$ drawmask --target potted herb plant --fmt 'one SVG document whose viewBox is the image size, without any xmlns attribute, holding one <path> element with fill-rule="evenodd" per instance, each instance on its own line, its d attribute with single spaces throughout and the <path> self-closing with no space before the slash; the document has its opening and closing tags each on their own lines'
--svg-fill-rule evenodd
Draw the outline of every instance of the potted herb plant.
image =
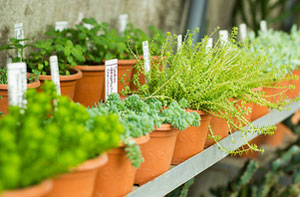
<svg viewBox="0 0 300 197">
<path fill-rule="evenodd" d="M 38 40 L 32 44 L 33 50 L 30 54 L 26 61 L 29 67 L 29 72 L 39 76 L 41 83 L 47 80 L 51 80 L 51 76 L 50 65 L 49 59 L 51 55 L 57 55 L 58 59 L 58 64 L 60 77 L 59 77 L 62 96 L 63 95 L 67 96 L 72 99 L 74 98 L 75 90 L 77 82 L 82 76 L 81 71 L 74 67 L 84 61 L 84 57 L 83 55 L 84 49 L 80 46 L 75 44 L 70 40 L 66 37 L 64 37 L 62 32 L 56 31 L 52 28 L 45 33 L 51 38 L 44 40 Z"/>
<path fill-rule="evenodd" d="M 8 94 L 7 67 L 2 67 L 4 68 L 0 68 L 0 110 L 3 114 L 7 114 L 8 112 L 8 107 L 9 103 L 8 98 Z M 22 41 L 26 41 L 28 39 L 21 39 L 11 38 L 9 43 L 0 47 L 0 51 L 5 50 L 9 50 L 14 49 L 12 50 L 17 50 L 20 55 L 20 57 L 16 56 L 16 57 L 11 56 L 12 62 L 17 62 L 24 61 L 25 59 L 23 55 L 23 50 L 29 45 L 25 45 L 21 44 Z M 34 88 L 38 88 L 40 85 L 40 81 L 31 75 L 29 75 L 27 81 L 27 89 Z"/>
<path fill-rule="evenodd" d="M 194 44 L 192 38 L 193 33 L 188 33 L 180 49 L 174 54 L 173 49 L 177 44 L 173 36 L 168 35 L 167 40 L 163 46 L 166 55 L 161 55 L 162 58 L 159 65 L 155 64 L 151 64 L 151 70 L 146 74 L 147 84 L 141 85 L 137 93 L 146 98 L 158 98 L 170 102 L 174 100 L 178 101 L 183 98 L 187 99 L 188 103 L 188 110 L 195 110 L 201 115 L 201 124 L 200 128 L 196 128 L 190 127 L 184 131 L 179 133 L 177 139 L 172 163 L 177 164 L 202 151 L 209 131 L 210 137 L 217 141 L 219 140 L 209 126 L 212 115 L 224 119 L 229 127 L 229 132 L 240 129 L 247 124 L 247 129 L 242 130 L 244 134 L 249 131 L 269 134 L 274 131 L 275 127 L 254 127 L 246 116 L 251 112 L 251 108 L 247 107 L 247 103 L 258 103 L 263 104 L 269 107 L 279 107 L 273 104 L 264 99 L 262 93 L 257 93 L 252 89 L 271 84 L 274 77 L 274 72 L 268 73 L 264 75 L 262 81 L 262 69 L 259 63 L 265 63 L 266 57 L 254 53 L 250 53 L 247 47 L 240 47 L 232 35 L 232 40 L 225 45 L 221 45 L 219 40 L 212 49 L 207 49 L 207 38 L 200 43 Z M 239 150 L 223 150 L 230 153 L 237 153 L 246 152 L 250 150 L 261 151 L 256 145 L 250 144 L 249 149 Z"/>
<path fill-rule="evenodd" d="M 97 116 L 91 117 L 87 111 L 83 106 L 71 102 L 67 97 L 61 96 L 57 96 L 54 84 L 46 81 L 43 87 L 43 92 L 39 93 L 32 89 L 28 90 L 26 94 L 27 106 L 24 110 L 17 107 L 11 107 L 9 114 L 0 120 L 1 127 L 0 132 L 1 137 L 0 144 L 0 170 L 0 188 L 3 196 L 19 195 L 20 196 L 42 196 L 48 192 L 47 196 L 64 196 L 68 195 L 77 196 L 91 196 L 93 191 L 93 185 L 97 170 L 101 166 L 107 161 L 107 157 L 103 152 L 109 149 L 118 146 L 120 141 L 120 134 L 123 130 L 116 116 L 112 115 L 108 116 Z M 51 190 L 51 183 L 42 181 L 53 178 L 53 187 Z M 34 189 L 38 189 L 41 193 L 37 193 Z"/>
<path fill-rule="evenodd" d="M 184 130 L 190 126 L 200 126 L 200 117 L 197 113 L 193 112 L 187 112 L 183 109 L 186 108 L 187 102 L 183 99 L 178 104 L 175 100 L 167 106 L 163 106 L 161 102 L 157 99 L 149 99 L 145 101 L 150 105 L 150 108 L 156 109 L 156 116 L 160 117 L 160 121 L 156 124 L 155 129 L 150 135 L 150 140 L 146 143 L 141 145 L 141 150 L 143 154 L 144 161 L 138 169 L 135 178 L 135 183 L 141 185 L 149 181 L 162 174 L 170 169 L 171 162 L 175 146 L 176 138 L 179 130 Z"/>
</svg>

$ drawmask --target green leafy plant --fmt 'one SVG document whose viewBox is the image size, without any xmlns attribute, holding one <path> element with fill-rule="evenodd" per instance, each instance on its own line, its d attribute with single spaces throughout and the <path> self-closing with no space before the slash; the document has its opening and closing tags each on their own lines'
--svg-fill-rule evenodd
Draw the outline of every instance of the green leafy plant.
<svg viewBox="0 0 300 197">
<path fill-rule="evenodd" d="M 285 76 L 284 71 L 284 66 L 265 72 L 265 68 L 272 65 L 272 62 L 268 56 L 249 50 L 250 46 L 246 43 L 237 43 L 236 38 L 237 29 L 234 28 L 228 43 L 223 44 L 218 40 L 212 49 L 207 49 L 207 38 L 201 42 L 194 44 L 192 37 L 193 33 L 188 33 L 179 51 L 175 52 L 173 50 L 177 44 L 176 39 L 176 35 L 167 34 L 167 38 L 162 47 L 160 58 L 151 62 L 151 69 L 148 73 L 140 72 L 139 76 L 145 75 L 147 82 L 146 84 L 140 84 L 139 79 L 135 80 L 138 91 L 130 91 L 126 93 L 137 93 L 146 99 L 157 98 L 166 102 L 179 101 L 184 98 L 187 100 L 187 108 L 204 111 L 219 117 L 226 119 L 230 127 L 230 131 L 241 129 L 244 136 L 248 132 L 255 132 L 261 134 L 272 134 L 275 128 L 274 126 L 262 127 L 258 127 L 251 124 L 243 115 L 249 113 L 250 108 L 245 107 L 246 103 L 257 103 L 268 107 L 281 109 L 288 102 L 274 103 L 270 103 L 263 92 L 255 92 L 253 88 L 264 87 L 273 87 L 275 82 L 282 80 Z M 249 147 L 249 149 L 237 150 L 228 150 L 221 147 L 224 151 L 234 154 L 241 154 L 250 150 L 263 151 L 254 144 L 249 144 L 244 137 L 245 142 Z M 139 60 L 139 66 L 143 68 L 143 62 Z M 212 130 L 210 135 L 214 136 Z M 245 124 L 248 127 L 242 128 Z M 219 139 L 212 137 L 217 141 Z"/>
<path fill-rule="evenodd" d="M 68 171 L 85 161 L 97 157 L 106 150 L 119 146 L 120 140 L 120 135 L 123 131 L 123 128 L 115 115 L 99 116 L 95 116 L 91 117 L 85 107 L 71 101 L 66 97 L 56 95 L 55 85 L 51 82 L 47 82 L 42 86 L 43 92 L 37 93 L 35 89 L 28 90 L 26 94 L 27 102 L 27 107 L 24 109 L 14 106 L 10 106 L 10 113 L 0 119 L 0 191 L 23 188 L 36 184 L 44 180 Z"/>
<path fill-rule="evenodd" d="M 63 32 L 56 31 L 52 28 L 45 33 L 51 38 L 44 40 L 38 40 L 32 44 L 33 50 L 30 54 L 26 61 L 32 73 L 38 74 L 49 75 L 50 73 L 50 68 L 49 57 L 52 55 L 58 55 L 58 61 L 59 71 L 61 75 L 68 75 L 73 74 L 70 72 L 70 68 L 80 64 L 85 61 L 84 55 L 85 49 L 78 45 L 74 44 L 71 40 L 64 36 Z"/>
<path fill-rule="evenodd" d="M 24 55 L 24 49 L 31 45 L 29 45 L 25 43 L 21 43 L 26 41 L 30 39 L 24 39 L 10 38 L 9 43 L 4 45 L 0 46 L 0 51 L 6 50 L 10 50 L 13 49 L 17 51 L 17 54 L 19 54 L 19 56 L 11 56 L 12 60 L 12 62 L 21 62 L 25 60 Z"/>
<path fill-rule="evenodd" d="M 272 64 L 270 65 L 265 65 L 265 69 L 264 72 L 269 72 L 273 69 L 274 70 L 278 69 L 284 72 L 283 74 L 285 75 L 297 69 L 299 65 L 300 61 L 299 55 L 300 51 L 299 42 L 300 44 L 300 32 L 294 24 L 290 34 L 281 31 L 277 31 L 270 29 L 265 32 L 259 31 L 256 37 L 253 31 L 249 33 L 250 50 L 255 51 L 258 53 L 262 53 L 266 55 L 271 58 Z"/>
<path fill-rule="evenodd" d="M 170 124 L 176 129 L 183 130 L 192 125 L 195 126 L 200 126 L 200 118 L 198 114 L 194 112 L 186 112 L 181 108 L 177 102 L 171 103 L 167 108 L 163 109 L 163 105 L 159 100 L 155 99 L 150 99 L 146 102 L 140 99 L 138 95 L 134 95 L 130 96 L 123 101 L 122 102 L 118 94 L 111 94 L 105 103 L 101 103 L 90 109 L 89 110 L 91 115 L 105 115 L 111 113 L 116 114 L 119 118 L 125 130 L 121 137 L 123 141 L 126 146 L 127 156 L 131 161 L 133 166 L 138 167 L 143 160 L 140 151 L 139 147 L 135 144 L 132 138 L 137 138 L 147 134 L 153 131 L 155 127 L 160 127 L 162 123 Z"/>
</svg>

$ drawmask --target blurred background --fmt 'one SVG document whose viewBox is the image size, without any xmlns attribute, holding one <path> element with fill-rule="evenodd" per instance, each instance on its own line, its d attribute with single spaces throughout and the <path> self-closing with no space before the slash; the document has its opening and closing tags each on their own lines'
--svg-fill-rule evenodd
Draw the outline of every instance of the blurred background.
<svg viewBox="0 0 300 197">
<path fill-rule="evenodd" d="M 14 23 L 23 23 L 25 36 L 27 38 L 35 38 L 40 37 L 43 32 L 55 24 L 56 21 L 68 21 L 68 27 L 80 22 L 83 17 L 94 17 L 100 22 L 106 21 L 118 27 L 118 17 L 122 14 L 128 14 L 128 20 L 137 27 L 147 31 L 148 25 L 153 25 L 163 30 L 178 34 L 183 34 L 188 29 L 200 28 L 199 38 L 205 34 L 209 35 L 218 27 L 229 30 L 234 26 L 238 25 L 242 22 L 246 23 L 248 27 L 256 31 L 259 27 L 259 21 L 265 19 L 268 23 L 268 27 L 285 30 L 287 32 L 293 23 L 297 23 L 300 16 L 300 5 L 299 0 L 217 0 L 116 0 L 47 0 L 0 0 L 0 44 L 6 43 L 13 34 Z M 6 54 L 0 54 L 0 59 L 2 62 Z"/>
</svg>

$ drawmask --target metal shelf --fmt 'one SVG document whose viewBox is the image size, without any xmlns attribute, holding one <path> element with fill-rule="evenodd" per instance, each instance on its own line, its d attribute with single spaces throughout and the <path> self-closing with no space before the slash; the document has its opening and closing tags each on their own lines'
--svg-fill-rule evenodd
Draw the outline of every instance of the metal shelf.
<svg viewBox="0 0 300 197">
<path fill-rule="evenodd" d="M 215 144 L 207 148 L 200 153 L 194 156 L 180 164 L 170 169 L 170 170 L 142 186 L 136 188 L 126 196 L 130 197 L 158 197 L 163 196 L 167 194 L 197 175 L 227 156 L 228 154 L 218 148 L 218 145 Z M 274 125 L 281 122 L 292 114 L 300 108 L 300 101 L 289 104 L 283 111 L 273 110 L 264 116 L 254 121 L 252 125 L 258 126 L 263 125 L 267 126 L 270 125 Z M 236 140 L 234 144 L 230 135 L 219 142 L 222 146 L 231 150 L 236 149 L 245 144 L 245 142 L 242 137 L 242 133 L 239 131 L 232 133 L 232 137 Z M 249 141 L 258 136 L 258 134 L 254 133 L 248 133 L 246 137 L 248 141 Z"/>
</svg>

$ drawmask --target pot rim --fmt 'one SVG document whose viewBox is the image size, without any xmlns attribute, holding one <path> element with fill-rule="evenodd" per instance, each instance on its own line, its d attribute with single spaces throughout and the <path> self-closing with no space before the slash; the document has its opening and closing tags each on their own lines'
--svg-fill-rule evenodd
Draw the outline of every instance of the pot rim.
<svg viewBox="0 0 300 197">
<path fill-rule="evenodd" d="M 200 110 L 196 110 L 187 108 L 186 111 L 187 112 L 195 112 L 199 114 L 200 115 L 210 115 L 210 114 L 204 111 Z"/>
<path fill-rule="evenodd" d="M 80 69 L 79 70 L 88 72 L 99 71 L 105 71 L 105 65 L 78 65 L 74 68 Z"/>
<path fill-rule="evenodd" d="M 40 82 L 39 79 L 35 79 L 32 83 L 27 83 L 27 88 L 36 88 L 40 86 Z M 0 84 L 0 90 L 8 90 L 8 84 Z"/>
<path fill-rule="evenodd" d="M 147 143 L 145 142 L 149 141 L 150 137 L 149 133 L 146 135 L 144 135 L 136 138 L 132 138 L 132 140 L 134 140 L 136 144 L 141 145 L 139 144 Z M 120 145 L 120 146 L 115 149 L 126 147 L 124 146 L 126 146 L 122 141 Z"/>
<path fill-rule="evenodd" d="M 92 170 L 99 167 L 103 165 L 108 161 L 108 157 L 106 153 L 102 153 L 101 155 L 95 158 L 91 159 L 88 160 L 81 164 L 77 167 L 76 166 L 75 171 L 85 171 Z"/>
<path fill-rule="evenodd" d="M 77 80 L 81 78 L 82 78 L 82 73 L 79 69 L 72 67 L 71 66 L 70 70 L 75 70 L 76 72 L 75 74 L 67 75 L 60 75 L 59 77 L 60 81 L 72 81 Z M 43 81 L 46 80 L 51 80 L 51 75 L 39 75 L 39 80 Z"/>
<path fill-rule="evenodd" d="M 49 192 L 52 188 L 53 187 L 53 183 L 52 180 L 48 179 L 47 179 L 45 180 L 44 180 L 40 183 L 35 185 L 24 188 L 12 190 L 8 190 L 4 191 L 1 195 L 1 197 L 14 197 L 31 196 L 40 196 L 41 194 L 45 194 Z"/>
</svg>

